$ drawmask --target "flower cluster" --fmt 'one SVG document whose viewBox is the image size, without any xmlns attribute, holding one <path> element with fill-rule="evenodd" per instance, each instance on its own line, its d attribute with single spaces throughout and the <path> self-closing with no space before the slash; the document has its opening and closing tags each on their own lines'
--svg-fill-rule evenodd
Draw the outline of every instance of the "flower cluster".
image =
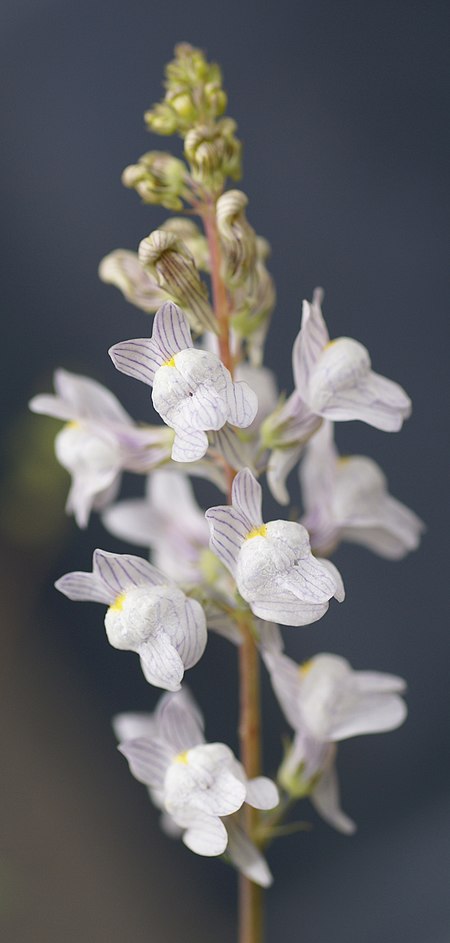
<svg viewBox="0 0 450 943">
<path fill-rule="evenodd" d="M 151 387 L 150 425 L 135 422 L 110 392 L 94 380 L 57 370 L 54 395 L 35 395 L 30 408 L 66 422 L 56 437 L 56 456 L 73 477 L 66 508 L 84 528 L 92 511 L 101 511 L 106 530 L 151 554 L 151 558 L 96 549 L 91 572 L 71 572 L 58 579 L 56 587 L 71 600 L 104 603 L 106 637 L 115 649 L 137 652 L 146 681 L 166 691 L 153 713 L 119 715 L 114 722 L 120 750 L 162 814 L 162 826 L 198 855 L 223 856 L 250 880 L 267 887 L 272 877 L 261 850 L 277 835 L 287 803 L 308 797 L 323 818 L 342 832 L 351 833 L 355 823 L 341 810 L 335 762 L 338 741 L 358 735 L 393 730 L 405 720 L 404 681 L 395 675 L 354 669 L 336 654 L 319 654 L 300 667 L 285 652 L 281 627 L 308 627 L 326 615 L 332 599 L 344 602 L 343 576 L 328 557 L 345 539 L 397 560 L 417 547 L 424 527 L 419 517 L 388 493 L 385 475 L 372 459 L 362 456 L 340 457 L 334 441 L 335 425 L 357 419 L 386 432 L 398 431 L 411 411 L 410 399 L 399 384 L 373 371 L 368 351 L 359 340 L 342 336 L 331 341 L 321 309 L 323 293 L 317 288 L 310 303 L 304 300 L 301 324 L 292 349 L 294 391 L 279 396 L 275 377 L 263 364 L 264 344 L 275 302 L 275 288 L 266 266 L 268 246 L 247 221 L 247 197 L 239 189 L 226 189 L 226 181 L 240 176 L 240 149 L 233 120 L 224 116 L 226 100 L 219 68 L 193 47 L 181 44 L 166 71 L 165 98 L 145 115 L 149 128 L 159 134 L 179 133 L 184 143 L 184 161 L 152 150 L 124 170 L 124 185 L 136 189 L 144 202 L 199 216 L 203 231 L 189 217 L 174 217 L 140 241 L 138 252 L 116 249 L 101 262 L 100 278 L 117 286 L 133 305 L 155 318 L 142 337 L 117 342 L 108 350 L 116 370 Z M 217 632 L 238 647 L 241 670 L 241 763 L 225 743 L 205 743 L 202 714 L 183 684 L 184 676 L 204 655 L 208 630 Z M 273 783 L 260 769 L 258 674 L 260 661 L 268 669 L 274 692 L 294 733 Z M 289 505 L 288 474 L 298 465 L 303 508 L 265 522 L 262 515 L 263 479 L 280 505 Z M 124 471 L 146 476 L 146 497 L 115 502 Z M 227 496 L 227 502 L 200 508 L 189 475 L 206 480 Z"/>
</svg>

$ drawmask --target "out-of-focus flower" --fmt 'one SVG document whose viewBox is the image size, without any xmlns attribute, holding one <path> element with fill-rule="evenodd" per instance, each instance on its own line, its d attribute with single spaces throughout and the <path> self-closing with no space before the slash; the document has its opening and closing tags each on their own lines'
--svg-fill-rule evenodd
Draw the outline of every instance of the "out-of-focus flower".
<svg viewBox="0 0 450 943">
<path fill-rule="evenodd" d="M 386 478 L 379 466 L 370 458 L 357 455 L 340 457 L 333 441 L 333 428 L 331 423 L 325 422 L 317 434 L 311 439 L 300 467 L 300 477 L 305 513 L 301 521 L 308 531 L 314 552 L 321 554 L 330 553 L 340 541 L 349 541 L 360 544 L 389 559 L 398 559 L 417 548 L 425 526 L 416 514 L 388 493 Z"/>
<path fill-rule="evenodd" d="M 257 412 L 257 397 L 244 381 L 233 383 L 230 373 L 215 354 L 194 348 L 187 320 L 182 311 L 175 304 L 165 303 L 155 316 L 152 338 L 125 341 L 112 347 L 109 352 L 116 367 L 122 372 L 153 386 L 152 400 L 155 408 L 164 421 L 176 432 L 171 454 L 174 461 L 189 462 L 202 458 L 208 447 L 207 430 L 220 430 L 228 422 L 237 427 L 249 427 Z"/>
<path fill-rule="evenodd" d="M 262 619 L 295 626 L 312 623 L 324 615 L 333 596 L 340 600 L 344 598 L 342 581 L 336 568 L 314 558 L 311 553 L 308 534 L 304 527 L 293 522 L 279 521 L 263 523 L 261 511 L 262 488 L 249 470 L 245 469 L 237 475 L 233 482 L 232 505 L 210 508 L 206 513 L 211 533 L 210 547 L 234 576 L 240 594 L 249 604 L 253 612 Z"/>
<path fill-rule="evenodd" d="M 273 782 L 265 777 L 247 779 L 242 766 L 227 746 L 221 743 L 205 743 L 202 716 L 189 694 L 182 690 L 174 695 L 165 695 L 160 701 L 154 713 L 147 718 L 147 732 L 143 733 L 143 721 L 127 720 L 127 715 L 121 715 L 116 723 L 117 735 L 127 734 L 126 739 L 119 744 L 119 749 L 128 760 L 132 774 L 147 786 L 155 803 L 169 815 L 182 832 L 183 842 L 193 851 L 204 856 L 218 856 L 227 851 L 234 864 L 243 870 L 251 868 L 255 879 L 264 884 L 270 883 L 271 878 L 264 860 L 248 839 L 243 838 L 238 824 L 226 817 L 238 812 L 245 801 L 257 809 L 271 809 L 279 803 L 278 792 Z M 130 739 L 128 735 L 134 728 L 138 735 Z"/>
<path fill-rule="evenodd" d="M 169 297 L 168 293 L 158 284 L 157 280 L 148 273 L 140 261 L 137 253 L 123 249 L 117 249 L 103 258 L 99 266 L 98 274 L 101 280 L 118 288 L 122 293 L 125 299 L 143 311 L 153 314 Z"/>
<path fill-rule="evenodd" d="M 109 642 L 115 648 L 138 652 L 145 678 L 152 684 L 173 691 L 179 689 L 185 670 L 198 662 L 205 648 L 207 636 L 205 615 L 201 606 L 196 600 L 187 598 L 181 590 L 156 568 L 142 558 L 96 550 L 93 555 L 93 572 L 74 572 L 65 574 L 54 585 L 71 600 L 103 602 L 109 606 L 105 618 L 105 626 Z"/>
<path fill-rule="evenodd" d="M 296 390 L 314 414 L 336 421 L 359 419 L 383 431 L 398 431 L 411 412 L 411 401 L 399 384 L 376 373 L 372 369 L 368 351 L 361 343 L 351 338 L 341 337 L 331 341 L 326 326 L 321 309 L 322 291 L 316 290 L 311 304 L 304 300 L 301 329 L 295 341 L 293 349 L 293 366 Z"/>
<path fill-rule="evenodd" d="M 55 372 L 54 382 L 56 395 L 46 394 L 35 396 L 29 404 L 32 411 L 68 421 L 56 437 L 55 449 L 58 460 L 72 475 L 72 483 L 67 500 L 66 511 L 74 514 L 78 526 L 87 526 L 91 510 L 100 510 L 116 498 L 123 470 L 142 473 L 170 460 L 173 438 L 173 434 L 163 426 L 138 427 L 111 392 L 95 381 L 60 369 Z"/>
<path fill-rule="evenodd" d="M 268 632 L 262 642 L 262 654 L 269 672 L 274 690 L 287 719 L 296 733 L 279 771 L 279 781 L 290 794 L 298 798 L 308 795 L 320 814 L 337 829 L 349 833 L 355 829 L 354 823 L 340 810 L 339 791 L 335 764 L 336 742 L 358 735 L 388 731 L 399 727 L 406 717 L 406 706 L 401 696 L 405 689 L 405 682 L 400 677 L 380 672 L 354 671 L 346 660 L 336 655 L 321 654 L 300 666 L 282 653 L 278 635 Z"/>
</svg>

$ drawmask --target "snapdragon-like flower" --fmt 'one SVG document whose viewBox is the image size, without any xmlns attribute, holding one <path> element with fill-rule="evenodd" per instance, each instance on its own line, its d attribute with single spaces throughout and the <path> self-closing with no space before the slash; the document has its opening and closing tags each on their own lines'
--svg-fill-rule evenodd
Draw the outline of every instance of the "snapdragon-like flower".
<svg viewBox="0 0 450 943">
<path fill-rule="evenodd" d="M 135 717 L 128 721 L 126 715 L 121 715 L 115 725 L 119 737 L 125 732 L 126 738 L 118 747 L 128 760 L 132 774 L 148 787 L 154 802 L 181 831 L 184 844 L 197 854 L 208 856 L 222 855 L 226 850 L 235 865 L 259 884 L 268 885 L 271 881 L 271 875 L 263 858 L 241 831 L 238 822 L 227 818 L 239 811 L 245 802 L 258 809 L 272 809 L 278 804 L 279 798 L 275 784 L 264 776 L 247 780 L 243 767 L 224 743 L 205 743 L 202 716 L 189 694 L 183 690 L 174 695 L 165 695 L 160 701 L 153 715 L 148 716 L 146 733 L 144 720 Z M 129 738 L 134 726 L 137 736 Z"/>
<path fill-rule="evenodd" d="M 262 619 L 297 626 L 311 623 L 322 617 L 328 609 L 329 601 L 334 595 L 340 602 L 344 597 L 342 581 L 336 568 L 327 562 L 316 560 L 311 553 L 308 533 L 302 525 L 282 520 L 263 523 L 261 509 L 262 489 L 250 471 L 246 468 L 234 478 L 232 493 L 232 505 L 213 507 L 206 512 L 211 534 L 210 546 L 235 578 L 238 590 L 256 615 Z"/>
<path fill-rule="evenodd" d="M 29 404 L 32 411 L 68 421 L 56 437 L 55 449 L 58 460 L 72 475 L 72 483 L 67 500 L 66 511 L 74 514 L 78 525 L 83 528 L 87 525 L 91 509 L 100 510 L 114 499 L 119 488 L 122 471 L 145 472 L 170 459 L 172 440 L 171 432 L 162 426 L 138 427 L 111 392 L 94 380 L 60 369 L 55 372 L 54 382 L 56 395 L 46 394 L 35 396 Z"/>
<path fill-rule="evenodd" d="M 406 706 L 401 696 L 405 689 L 405 682 L 399 677 L 385 673 L 366 671 L 354 671 L 345 659 L 331 654 L 319 654 L 304 664 L 299 666 L 282 652 L 278 635 L 268 632 L 262 646 L 262 654 L 269 672 L 274 690 L 287 719 L 295 732 L 294 740 L 281 766 L 279 779 L 288 792 L 297 797 L 308 796 L 324 819 L 339 830 L 349 833 L 355 830 L 354 823 L 340 810 L 339 787 L 335 768 L 336 742 L 358 735 L 394 730 L 403 723 L 406 716 Z"/>
<path fill-rule="evenodd" d="M 314 551 L 320 554 L 329 553 L 341 541 L 350 541 L 365 546 L 381 556 L 391 559 L 398 559 L 417 548 L 425 526 L 416 514 L 388 493 L 386 477 L 372 458 L 357 455 L 340 457 L 333 441 L 333 425 L 326 422 L 309 444 L 300 468 L 300 476 L 305 512 L 302 522 L 309 532 Z"/>
<path fill-rule="evenodd" d="M 145 560 L 131 555 L 115 554 L 97 549 L 93 554 L 93 572 L 74 572 L 65 574 L 54 585 L 71 600 L 103 602 L 109 606 L 105 616 L 105 626 L 108 639 L 113 648 L 138 652 L 144 674 L 149 683 L 172 691 L 179 690 L 185 670 L 198 662 L 205 648 L 207 635 L 205 615 L 201 606 L 196 600 L 190 599 L 166 576 Z"/>
<path fill-rule="evenodd" d="M 194 349 L 188 322 L 183 312 L 175 304 L 165 303 L 155 315 L 152 338 L 129 340 L 111 347 L 109 353 L 118 370 L 153 387 L 152 400 L 156 410 L 167 424 L 176 432 L 171 455 L 175 461 L 189 462 L 201 459 L 209 447 L 207 431 L 221 430 L 226 423 L 243 428 L 251 424 L 257 412 L 257 397 L 244 381 L 233 383 L 230 373 L 217 356 L 207 351 Z"/>
<path fill-rule="evenodd" d="M 209 550 L 209 529 L 202 510 L 196 502 L 192 486 L 188 478 L 179 472 L 160 469 L 153 472 L 147 479 L 147 493 L 145 499 L 130 499 L 111 506 L 102 517 L 103 523 L 111 533 L 132 543 L 152 549 L 152 558 L 156 566 L 176 582 L 197 583 L 202 580 L 202 555 Z"/>
<path fill-rule="evenodd" d="M 332 420 L 361 420 L 376 428 L 386 431 L 398 431 L 411 412 L 411 400 L 399 384 L 372 371 L 369 351 L 359 342 L 349 337 L 339 337 L 331 342 L 321 310 L 322 291 L 316 290 L 311 304 L 304 300 L 301 329 L 293 346 L 293 366 L 296 390 L 313 413 Z"/>
</svg>

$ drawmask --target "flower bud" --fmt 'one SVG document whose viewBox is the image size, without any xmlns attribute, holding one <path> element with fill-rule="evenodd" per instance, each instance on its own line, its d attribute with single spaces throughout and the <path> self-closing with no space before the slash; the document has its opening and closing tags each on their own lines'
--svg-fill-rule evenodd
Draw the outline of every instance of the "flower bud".
<svg viewBox="0 0 450 943">
<path fill-rule="evenodd" d="M 155 230 L 139 244 L 139 258 L 146 271 L 155 278 L 159 286 L 178 304 L 184 309 L 192 329 L 198 333 L 202 333 L 206 330 L 216 331 L 216 324 L 213 312 L 207 299 L 207 290 L 199 275 L 194 258 L 185 244 L 175 233 L 164 230 Z"/>
<path fill-rule="evenodd" d="M 208 272 L 210 271 L 210 262 L 208 245 L 207 240 L 193 220 L 183 217 L 171 217 L 160 226 L 162 230 L 173 233 L 182 241 L 192 255 L 198 269 Z"/>
<path fill-rule="evenodd" d="M 221 240 L 224 258 L 224 278 L 227 284 L 231 288 L 237 287 L 245 282 L 247 291 L 252 292 L 252 283 L 255 275 L 256 253 L 256 239 L 255 232 L 246 219 L 245 210 L 248 200 L 245 194 L 238 190 L 228 190 L 218 199 L 216 208 L 217 224 Z"/>
<path fill-rule="evenodd" d="M 191 165 L 193 178 L 207 188 L 216 191 L 221 191 L 227 177 L 237 180 L 241 175 L 241 145 L 235 136 L 236 124 L 232 119 L 226 118 L 218 122 L 215 126 L 207 125 L 196 126 L 187 133 L 185 141 L 185 155 Z"/>
<path fill-rule="evenodd" d="M 141 156 L 138 163 L 125 168 L 122 175 L 122 182 L 127 187 L 136 189 L 144 203 L 162 205 L 168 209 L 177 210 L 182 208 L 182 197 L 185 191 L 185 184 L 187 169 L 184 163 L 168 153 L 156 151 L 151 151 Z"/>
<path fill-rule="evenodd" d="M 157 104 L 151 109 L 145 112 L 144 117 L 148 130 L 161 135 L 170 135 L 178 132 L 178 120 L 177 115 L 173 108 L 166 102 L 162 102 Z"/>
</svg>

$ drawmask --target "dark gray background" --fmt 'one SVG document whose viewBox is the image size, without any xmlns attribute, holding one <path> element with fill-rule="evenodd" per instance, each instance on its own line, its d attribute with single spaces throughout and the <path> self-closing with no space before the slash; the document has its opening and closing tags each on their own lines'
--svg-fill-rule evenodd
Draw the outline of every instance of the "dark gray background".
<svg viewBox="0 0 450 943">
<path fill-rule="evenodd" d="M 446 179 L 448 164 L 448 6 L 439 2 L 331 2 L 228 3 L 79 0 L 75 3 L 3 0 L 3 153 L 1 157 L 3 300 L 7 345 L 2 365 L 2 403 L 5 413 L 3 509 L 12 511 L 10 440 L 32 394 L 49 388 L 55 364 L 89 374 L 110 386 L 138 420 L 149 416 L 148 392 L 114 371 L 105 351 L 113 342 L 144 333 L 150 322 L 96 277 L 97 263 L 113 247 L 132 248 L 167 215 L 145 207 L 119 183 L 122 168 L 148 149 L 173 145 L 144 132 L 142 114 L 160 95 L 162 71 L 176 41 L 189 40 L 223 65 L 231 115 L 237 119 L 245 148 L 243 189 L 250 195 L 249 220 L 271 241 L 279 301 L 267 348 L 267 360 L 291 391 L 290 348 L 298 328 L 301 301 L 319 283 L 326 288 L 325 311 L 331 335 L 354 335 L 369 348 L 375 369 L 401 382 L 414 399 L 414 414 L 399 435 L 388 435 L 358 424 L 340 424 L 337 440 L 343 452 L 370 453 L 385 468 L 393 493 L 423 516 L 429 529 L 420 552 L 395 565 L 355 547 L 342 548 L 336 557 L 347 584 L 347 601 L 312 628 L 285 630 L 289 653 L 300 659 L 322 650 L 341 652 L 357 667 L 397 672 L 408 679 L 410 716 L 403 729 L 385 736 L 361 738 L 342 745 L 339 764 L 344 808 L 360 825 L 355 838 L 342 838 L 313 817 L 314 831 L 280 842 L 269 855 L 276 881 L 268 897 L 268 939 L 314 943 L 447 943 L 449 938 L 448 655 L 446 602 L 448 473 L 448 261 Z M 93 546 L 121 549 L 96 523 L 83 535 L 71 523 L 52 546 L 2 532 L 2 604 L 5 628 L 1 724 L 5 771 L 1 788 L 0 913 L 6 943 L 61 943 L 234 940 L 234 876 L 219 862 L 202 860 L 160 836 L 154 811 L 115 749 L 108 718 L 119 710 L 152 707 L 157 697 L 140 675 L 135 657 L 116 653 L 105 643 L 100 609 L 70 604 L 51 590 L 53 579 L 70 569 L 88 569 Z M 190 673 L 190 682 L 206 711 L 208 738 L 235 741 L 235 656 L 223 642 L 212 639 L 204 662 Z M 286 729 L 266 684 L 267 770 L 277 763 L 279 731 Z M 16 448 L 18 465 L 26 459 L 27 432 Z M 24 502 L 21 515 L 31 520 L 35 511 Z"/>
</svg>

